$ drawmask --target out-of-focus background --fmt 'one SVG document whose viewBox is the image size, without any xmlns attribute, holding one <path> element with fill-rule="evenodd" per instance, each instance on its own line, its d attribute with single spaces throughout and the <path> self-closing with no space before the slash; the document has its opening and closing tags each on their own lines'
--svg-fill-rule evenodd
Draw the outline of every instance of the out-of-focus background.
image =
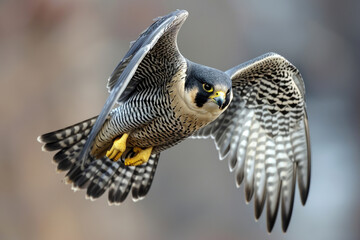
<svg viewBox="0 0 360 240">
<path fill-rule="evenodd" d="M 360 239 L 359 145 L 360 27 L 360 2 L 347 0 L 262 1 L 214 0 L 207 1 L 123 0 L 116 1 L 28 0 L 2 0 L 0 4 L 0 142 L 0 240 L 97 239 L 309 239 Z M 182 54 L 192 61 L 225 70 L 269 51 L 274 51 L 284 56 L 300 69 L 306 84 L 313 157 L 311 189 L 306 207 L 301 206 L 297 192 L 291 223 L 287 233 L 282 233 L 279 217 L 271 236 L 266 233 L 265 213 L 257 223 L 253 218 L 253 204 L 245 205 L 243 188 L 236 189 L 233 176 L 228 170 L 226 163 L 218 161 L 218 155 L 211 140 L 188 140 L 162 154 L 152 187 L 146 199 L 136 203 L 128 199 L 119 207 L 108 207 L 106 195 L 94 202 L 84 199 L 84 191 L 75 193 L 62 182 L 64 173 L 56 174 L 55 167 L 51 162 L 52 154 L 42 152 L 36 138 L 40 134 L 76 123 L 99 113 L 107 97 L 106 83 L 107 78 L 128 49 L 129 43 L 151 24 L 153 19 L 176 9 L 187 9 L 190 14 L 179 35 L 178 43 Z"/>
</svg>

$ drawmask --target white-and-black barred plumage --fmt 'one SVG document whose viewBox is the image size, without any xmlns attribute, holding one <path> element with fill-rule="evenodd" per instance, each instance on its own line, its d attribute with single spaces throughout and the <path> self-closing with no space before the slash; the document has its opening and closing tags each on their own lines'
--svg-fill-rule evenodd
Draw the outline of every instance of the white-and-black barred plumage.
<svg viewBox="0 0 360 240">
<path fill-rule="evenodd" d="M 38 140 L 44 143 L 43 150 L 50 151 L 60 150 L 54 155 L 53 160 L 57 167 L 57 171 L 69 171 L 66 175 L 66 183 L 72 183 L 74 190 L 79 189 L 87 189 L 87 196 L 91 199 L 95 199 L 99 197 L 109 188 L 109 204 L 119 204 L 125 199 L 132 187 L 132 196 L 134 200 L 143 198 L 149 190 L 155 173 L 159 158 L 159 154 L 152 154 L 147 163 L 139 166 L 125 166 L 123 162 L 125 158 L 133 153 L 129 150 L 117 163 L 105 157 L 98 159 L 88 158 L 83 169 L 77 158 L 85 142 L 91 128 L 96 121 L 95 117 L 78 124 L 62 129 L 52 133 L 42 135 Z M 83 138 L 79 141 L 77 140 Z"/>
<path fill-rule="evenodd" d="M 234 172 L 237 186 L 244 182 L 245 196 L 247 203 L 254 197 L 255 218 L 259 218 L 266 203 L 268 231 L 272 230 L 279 207 L 281 205 L 282 227 L 285 232 L 290 220 L 294 201 L 295 183 L 297 178 L 302 203 L 305 204 L 309 192 L 310 176 L 310 144 L 305 103 L 305 87 L 299 71 L 283 57 L 273 53 L 267 54 L 223 72 L 190 62 L 182 56 L 178 50 L 176 40 L 178 31 L 188 15 L 185 10 L 179 10 L 159 18 L 133 42 L 128 52 L 113 72 L 108 81 L 109 97 L 100 115 L 69 127 L 40 136 L 38 140 L 44 144 L 43 150 L 50 151 L 59 150 L 53 158 L 59 171 L 67 171 L 66 180 L 73 184 L 74 189 L 87 189 L 87 196 L 92 199 L 99 198 L 107 189 L 109 204 L 118 204 L 125 200 L 130 190 L 134 200 L 142 199 L 148 192 L 154 176 L 160 152 L 174 145 L 188 137 L 213 137 L 221 159 L 227 159 L 230 170 Z M 207 114 L 207 110 L 203 110 L 208 98 L 198 94 L 199 88 L 205 81 L 228 92 L 226 96 L 226 105 L 215 108 L 216 114 Z M 104 156 L 114 139 L 128 132 L 127 149 L 119 161 L 115 162 Z M 154 147 L 148 162 L 138 166 L 125 166 L 123 163 L 126 157 L 134 156 L 133 147 Z M 120 105 L 112 108 L 116 102 Z"/>
<path fill-rule="evenodd" d="M 309 191 L 310 177 L 310 152 L 309 137 L 304 97 L 305 91 L 302 78 L 297 69 L 285 59 L 277 54 L 269 53 L 226 71 L 232 77 L 234 97 L 227 111 L 213 122 L 196 133 L 193 137 L 213 137 L 219 151 L 220 159 L 228 159 L 230 172 L 234 170 L 237 187 L 245 181 L 245 195 L 247 203 L 254 197 L 255 218 L 259 218 L 261 214 L 266 200 L 268 230 L 271 231 L 276 220 L 280 199 L 281 201 L 282 227 L 285 232 L 291 217 L 294 199 L 296 175 L 298 179 L 301 200 L 304 205 Z"/>
</svg>

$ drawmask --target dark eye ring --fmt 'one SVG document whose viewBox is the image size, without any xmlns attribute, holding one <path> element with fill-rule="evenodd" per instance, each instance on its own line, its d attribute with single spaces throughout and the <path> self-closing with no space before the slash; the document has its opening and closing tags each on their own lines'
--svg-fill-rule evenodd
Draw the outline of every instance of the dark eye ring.
<svg viewBox="0 0 360 240">
<path fill-rule="evenodd" d="M 206 83 L 203 84 L 203 89 L 207 92 L 213 92 L 214 89 L 213 88 L 210 84 Z"/>
</svg>

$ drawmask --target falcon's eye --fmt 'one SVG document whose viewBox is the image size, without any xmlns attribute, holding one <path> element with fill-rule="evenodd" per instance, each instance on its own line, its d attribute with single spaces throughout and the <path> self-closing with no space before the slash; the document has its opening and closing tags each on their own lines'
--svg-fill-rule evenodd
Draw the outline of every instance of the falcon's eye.
<svg viewBox="0 0 360 240">
<path fill-rule="evenodd" d="M 203 84 L 203 88 L 205 91 L 210 93 L 214 91 L 213 87 L 209 84 L 205 83 Z"/>
</svg>

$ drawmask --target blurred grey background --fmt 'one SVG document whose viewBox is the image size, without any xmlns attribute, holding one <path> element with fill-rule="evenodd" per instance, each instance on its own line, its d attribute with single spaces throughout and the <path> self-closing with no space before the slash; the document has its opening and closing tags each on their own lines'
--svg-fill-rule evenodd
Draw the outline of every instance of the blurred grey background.
<svg viewBox="0 0 360 240">
<path fill-rule="evenodd" d="M 0 240 L 97 239 L 329 239 L 360 239 L 359 168 L 359 111 L 360 1 L 311 0 L 297 1 L 249 1 L 227 0 L 220 1 L 164 0 L 75 1 L 69 0 L 1 0 L 0 5 L 0 134 Z M 218 155 L 211 140 L 188 140 L 162 154 L 152 188 L 145 200 L 135 203 L 128 199 L 119 207 L 108 207 L 106 195 L 94 202 L 84 199 L 84 191 L 74 193 L 69 186 L 62 183 L 64 173 L 56 174 L 55 167 L 51 162 L 52 154 L 42 152 L 36 138 L 40 134 L 67 126 L 98 114 L 107 98 L 106 79 L 128 49 L 129 43 L 152 23 L 152 19 L 176 9 L 187 9 L 190 14 L 179 35 L 178 43 L 182 54 L 192 61 L 225 70 L 269 51 L 274 51 L 284 56 L 300 69 L 306 84 L 313 156 L 311 188 L 307 204 L 302 207 L 297 193 L 291 222 L 287 234 L 282 234 L 279 217 L 271 236 L 266 231 L 265 215 L 255 223 L 252 203 L 245 205 L 243 188 L 236 189 L 233 176 L 228 170 L 226 163 L 218 161 Z"/>
</svg>

